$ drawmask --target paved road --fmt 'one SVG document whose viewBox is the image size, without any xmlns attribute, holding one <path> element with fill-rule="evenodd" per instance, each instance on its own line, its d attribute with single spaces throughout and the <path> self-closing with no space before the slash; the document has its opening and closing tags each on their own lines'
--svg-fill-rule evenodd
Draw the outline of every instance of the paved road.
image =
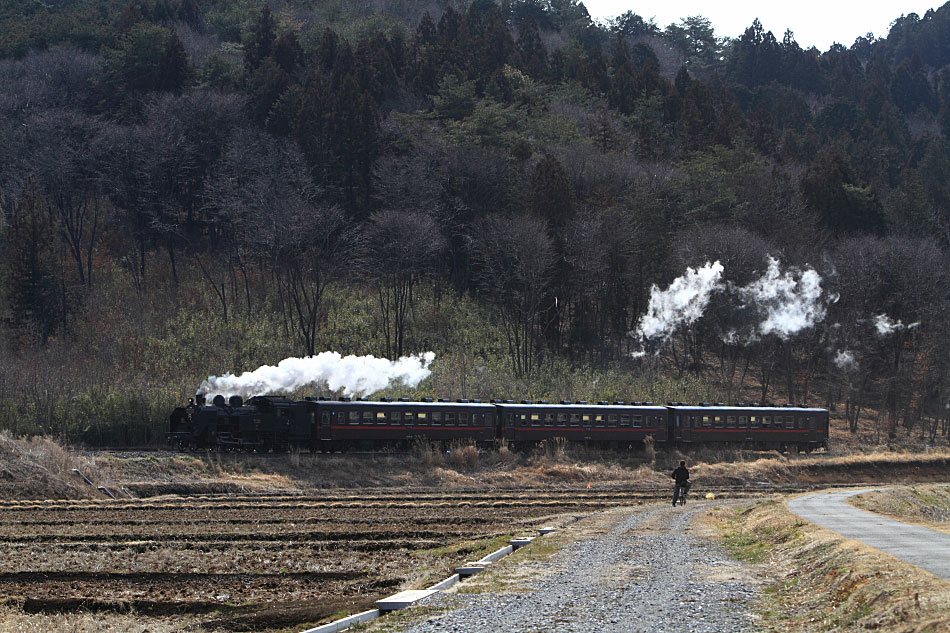
<svg viewBox="0 0 950 633">
<path fill-rule="evenodd" d="M 878 489 L 869 488 L 858 490 L 840 490 L 811 494 L 787 501 L 787 507 L 795 514 L 850 539 L 857 540 L 865 544 L 916 566 L 944 580 L 950 580 L 950 535 L 922 527 L 903 523 L 886 517 L 854 508 L 846 502 L 848 497 Z"/>
</svg>

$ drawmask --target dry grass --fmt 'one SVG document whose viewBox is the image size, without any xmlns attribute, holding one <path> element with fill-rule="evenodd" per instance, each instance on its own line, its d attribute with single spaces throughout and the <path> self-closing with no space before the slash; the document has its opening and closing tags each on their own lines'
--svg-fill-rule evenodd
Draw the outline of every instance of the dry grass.
<svg viewBox="0 0 950 633">
<path fill-rule="evenodd" d="M 889 516 L 903 522 L 921 525 L 950 534 L 950 485 L 921 485 L 919 486 L 903 486 L 867 493 L 849 498 L 849 502 L 856 507 L 873 512 Z"/>
<path fill-rule="evenodd" d="M 645 452 L 611 451 L 574 445 L 556 439 L 539 444 L 526 454 L 513 452 L 504 444 L 489 452 L 467 442 L 444 446 L 419 442 L 409 454 L 384 452 L 371 456 L 328 455 L 293 452 L 281 457 L 209 453 L 194 455 L 135 455 L 119 457 L 96 454 L 84 456 L 72 454 L 62 445 L 48 438 L 17 439 L 0 432 L 0 499 L 102 498 L 106 495 L 85 483 L 72 469 L 78 468 L 97 485 L 105 485 L 117 495 L 150 496 L 165 494 L 225 493 L 366 487 L 431 486 L 458 489 L 492 488 L 511 489 L 529 486 L 628 485 L 656 488 L 669 487 L 669 472 L 680 459 L 687 459 L 694 481 L 701 487 L 771 484 L 912 483 L 949 480 L 950 454 L 947 450 L 918 453 L 882 452 L 844 456 L 794 456 L 744 452 L 733 449 L 701 450 L 689 453 L 655 451 L 649 442 Z"/>
<path fill-rule="evenodd" d="M 767 585 L 756 608 L 763 630 L 793 633 L 818 631 L 851 632 L 877 630 L 899 633 L 949 631 L 950 627 L 950 585 L 910 565 L 799 519 L 790 513 L 781 501 L 766 501 L 737 510 L 727 509 L 714 512 L 712 517 L 724 543 L 739 559 L 755 564 Z"/>
<path fill-rule="evenodd" d="M 25 439 L 16 439 L 8 431 L 0 431 L 0 498 L 11 499 L 68 498 L 105 497 L 103 493 L 85 483 L 72 469 L 78 469 L 95 483 L 110 475 L 107 465 L 100 467 L 88 460 L 72 456 L 66 448 L 52 439 L 40 437 Z"/>
<path fill-rule="evenodd" d="M 172 619 L 148 618 L 135 614 L 85 613 L 27 614 L 11 606 L 0 606 L 0 633 L 47 633 L 58 632 L 81 633 L 112 633 L 120 631 L 124 633 L 197 633 L 206 630 L 196 623 L 190 623 L 180 617 Z"/>
</svg>

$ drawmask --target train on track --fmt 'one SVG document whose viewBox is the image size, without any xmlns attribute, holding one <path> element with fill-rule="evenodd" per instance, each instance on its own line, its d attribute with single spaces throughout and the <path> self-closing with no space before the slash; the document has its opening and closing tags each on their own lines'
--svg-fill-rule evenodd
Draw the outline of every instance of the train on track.
<svg viewBox="0 0 950 633">
<path fill-rule="evenodd" d="M 562 402 L 495 400 L 376 400 L 319 397 L 296 401 L 280 396 L 229 397 L 215 396 L 210 404 L 199 394 L 188 406 L 176 408 L 170 417 L 169 445 L 181 450 L 201 449 L 266 452 L 305 450 L 316 452 L 343 452 L 353 450 L 375 450 L 386 447 L 405 448 L 420 440 L 446 445 L 463 441 L 488 448 L 503 442 L 519 450 L 551 438 L 561 438 L 573 442 L 617 448 L 643 446 L 649 437 L 657 447 L 729 446 L 809 452 L 827 447 L 829 432 L 828 410 L 795 405 L 723 404 L 670 402 L 663 406 L 648 402 Z"/>
</svg>

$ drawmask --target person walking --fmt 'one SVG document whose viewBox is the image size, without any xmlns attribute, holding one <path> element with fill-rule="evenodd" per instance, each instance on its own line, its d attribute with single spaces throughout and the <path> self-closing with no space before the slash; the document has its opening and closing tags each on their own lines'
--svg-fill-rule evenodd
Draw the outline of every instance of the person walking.
<svg viewBox="0 0 950 633">
<path fill-rule="evenodd" d="M 670 475 L 675 481 L 672 504 L 675 508 L 677 501 L 681 499 L 683 504 L 685 504 L 685 497 L 690 487 L 689 474 L 685 461 L 680 461 L 680 465 Z"/>
</svg>

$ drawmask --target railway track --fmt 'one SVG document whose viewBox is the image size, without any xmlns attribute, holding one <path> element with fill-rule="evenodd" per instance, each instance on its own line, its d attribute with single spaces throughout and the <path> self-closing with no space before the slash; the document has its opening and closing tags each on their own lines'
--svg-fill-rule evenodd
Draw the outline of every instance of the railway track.
<svg viewBox="0 0 950 633">
<path fill-rule="evenodd" d="M 521 491 L 516 493 L 483 491 L 440 493 L 409 493 L 403 492 L 363 494 L 291 494 L 231 495 L 225 494 L 166 497 L 68 500 L 0 500 L 0 510 L 42 510 L 75 511 L 102 509 L 111 512 L 146 510 L 227 510 L 250 509 L 258 510 L 315 509 L 406 509 L 464 507 L 476 508 L 535 507 L 541 508 L 570 506 L 588 508 L 610 507 L 643 501 L 667 498 L 671 492 L 665 487 L 592 491 L 586 489 Z M 792 494 L 830 486 L 726 486 L 694 487 L 692 494 L 700 496 L 709 493 L 734 497 L 755 497 L 776 493 Z"/>
</svg>

